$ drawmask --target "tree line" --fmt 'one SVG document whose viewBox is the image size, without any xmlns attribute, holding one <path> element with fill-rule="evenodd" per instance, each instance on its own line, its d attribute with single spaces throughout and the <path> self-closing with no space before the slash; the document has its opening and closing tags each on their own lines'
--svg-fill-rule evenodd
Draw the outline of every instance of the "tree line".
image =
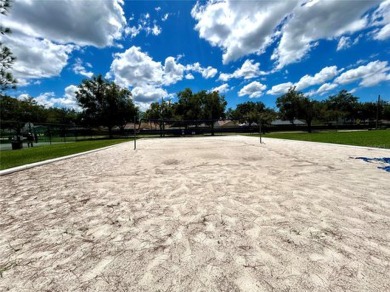
<svg viewBox="0 0 390 292">
<path fill-rule="evenodd" d="M 235 109 L 230 108 L 226 110 L 226 102 L 224 97 L 217 92 L 213 92 L 201 91 L 195 94 L 188 88 L 182 91 L 177 94 L 177 102 L 155 102 L 151 104 L 149 109 L 143 114 L 144 118 L 151 120 L 165 119 L 178 120 L 201 120 L 210 122 L 223 119 L 228 119 L 242 123 L 251 124 L 260 122 L 265 125 L 270 125 L 273 120 L 277 119 L 288 120 L 293 124 L 297 120 L 302 120 L 306 122 L 308 132 L 311 132 L 313 122 L 324 124 L 340 123 L 344 124 L 371 123 L 378 119 L 385 119 L 390 120 L 390 103 L 384 101 L 374 102 L 359 102 L 359 98 L 345 90 L 342 90 L 335 95 L 331 95 L 327 99 L 320 101 L 314 100 L 305 95 L 292 86 L 287 92 L 276 99 L 276 106 L 277 110 L 265 106 L 264 102 L 258 101 L 257 102 L 249 101 L 238 104 Z"/>
<path fill-rule="evenodd" d="M 81 113 L 74 110 L 51 107 L 49 108 L 40 105 L 31 97 L 20 100 L 1 94 L 0 99 L 0 106 L 1 128 L 17 127 L 13 121 L 40 123 L 54 123 L 92 127 L 106 126 L 111 136 L 113 127 L 124 128 L 127 123 L 142 119 L 154 121 L 192 121 L 192 124 L 196 125 L 202 122 L 211 126 L 218 120 L 227 119 L 249 124 L 261 122 L 266 125 L 277 119 L 289 120 L 292 124 L 298 119 L 306 121 L 309 133 L 313 122 L 329 124 L 336 122 L 356 124 L 362 122 L 374 122 L 377 118 L 390 120 L 390 104 L 386 102 L 359 102 L 359 98 L 344 90 L 321 101 L 312 100 L 292 86 L 287 92 L 276 99 L 276 110 L 265 106 L 261 101 L 249 101 L 239 104 L 234 108 L 226 109 L 227 103 L 224 96 L 217 91 L 211 92 L 204 90 L 194 93 L 191 89 L 187 88 L 177 94 L 177 101 L 164 100 L 153 102 L 145 112 L 141 112 L 134 103 L 129 89 L 123 88 L 99 75 L 82 81 L 76 92 L 77 102 L 82 109 Z"/>
<path fill-rule="evenodd" d="M 378 102 L 359 102 L 359 98 L 346 90 L 342 90 L 335 95 L 331 95 L 327 99 L 320 101 L 314 100 L 305 95 L 301 92 L 297 91 L 295 87 L 291 87 L 285 94 L 277 98 L 276 105 L 279 110 L 279 117 L 283 119 L 288 120 L 293 123 L 295 119 L 301 119 L 305 121 L 310 133 L 313 121 L 327 124 L 336 123 L 348 124 L 367 123 L 371 123 L 378 119 L 385 119 L 390 120 L 390 103 L 378 100 Z"/>
<path fill-rule="evenodd" d="M 43 105 L 39 105 L 35 99 L 31 97 L 27 97 L 22 99 L 18 99 L 5 95 L 0 95 L 0 106 L 1 128 L 16 128 L 18 127 L 17 123 L 29 122 L 38 123 L 65 124 L 63 125 L 78 124 L 80 121 L 80 113 L 70 109 L 51 107 L 44 107 Z"/>
</svg>

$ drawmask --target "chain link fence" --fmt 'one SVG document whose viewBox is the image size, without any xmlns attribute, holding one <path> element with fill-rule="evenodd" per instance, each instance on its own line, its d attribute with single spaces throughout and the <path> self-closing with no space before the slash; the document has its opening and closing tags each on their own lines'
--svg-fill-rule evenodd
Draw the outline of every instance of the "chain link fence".
<svg viewBox="0 0 390 292">
<path fill-rule="evenodd" d="M 64 143 L 71 143 L 84 140 L 105 139 L 109 138 L 109 133 L 107 129 L 103 128 L 91 128 L 73 125 L 42 123 L 37 123 L 14 121 L 1 121 L 0 136 L 0 149 L 2 150 L 19 149 L 27 147 L 41 146 Z M 131 133 L 126 133 L 117 128 L 113 133 L 115 138 L 124 137 L 128 137 Z"/>
<path fill-rule="evenodd" d="M 63 143 L 72 143 L 85 140 L 106 139 L 110 138 L 110 134 L 107 128 L 101 127 L 92 128 L 78 125 L 46 123 L 36 123 L 17 121 L 1 121 L 0 134 L 0 150 L 7 150 L 41 146 Z M 153 136 L 157 137 L 178 136 L 213 135 L 224 135 L 238 133 L 250 133 L 255 134 L 259 132 L 259 125 L 255 123 L 243 125 L 233 121 L 228 122 L 224 121 L 199 120 L 193 121 L 150 120 L 149 120 L 140 120 L 135 124 L 130 122 L 123 128 L 116 127 L 112 129 L 111 138 L 128 138 L 133 137 L 135 129 L 137 136 Z M 371 122 L 363 124 L 316 124 L 311 127 L 313 131 L 352 129 L 356 130 L 361 129 L 375 128 L 375 124 Z M 281 124 L 266 124 L 262 125 L 262 132 L 294 131 L 306 131 L 306 123 L 299 124 L 301 125 Z M 381 123 L 381 126 L 387 127 L 390 125 Z"/>
</svg>

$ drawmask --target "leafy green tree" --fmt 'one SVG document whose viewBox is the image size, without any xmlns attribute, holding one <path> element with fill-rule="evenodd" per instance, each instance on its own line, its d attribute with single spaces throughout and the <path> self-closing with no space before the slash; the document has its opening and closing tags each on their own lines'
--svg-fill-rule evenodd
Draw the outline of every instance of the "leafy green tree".
<svg viewBox="0 0 390 292">
<path fill-rule="evenodd" d="M 259 114 L 265 111 L 265 107 L 264 103 L 260 102 L 258 102 L 248 101 L 237 105 L 236 108 L 234 115 L 241 123 L 246 122 L 250 124 L 254 122 L 258 122 L 259 118 Z"/>
<path fill-rule="evenodd" d="M 235 121 L 239 121 L 240 118 L 237 111 L 236 110 L 236 109 L 229 108 L 226 112 L 226 114 L 225 114 L 227 119 L 233 120 Z"/>
<path fill-rule="evenodd" d="M 163 101 L 161 105 L 161 118 L 165 120 L 170 120 L 174 118 L 174 108 L 175 104 L 170 101 Z"/>
<path fill-rule="evenodd" d="M 385 102 L 383 106 L 383 114 L 382 118 L 386 120 L 390 120 L 390 102 Z"/>
<path fill-rule="evenodd" d="M 4 95 L 0 95 L 0 111 L 1 125 L 3 126 L 5 121 L 13 121 L 18 119 L 19 117 L 19 107 L 20 101 L 15 98 L 13 98 L 9 96 Z"/>
<path fill-rule="evenodd" d="M 202 117 L 203 119 L 218 120 L 222 118 L 225 118 L 225 111 L 227 103 L 224 96 L 220 95 L 218 91 L 210 92 L 206 93 L 205 91 L 200 91 L 202 92 L 196 93 L 200 96 L 202 103 L 203 108 L 202 113 Z"/>
<path fill-rule="evenodd" d="M 47 112 L 47 118 L 46 122 L 49 123 L 58 124 L 71 125 L 75 125 L 80 123 L 80 113 L 79 113 L 72 109 L 60 108 L 55 108 L 53 107 L 46 110 Z"/>
<path fill-rule="evenodd" d="M 219 92 L 208 92 L 204 90 L 200 91 L 194 94 L 191 89 L 187 88 L 186 89 L 178 93 L 178 102 L 173 105 L 174 115 L 182 120 L 193 121 L 197 123 L 196 121 L 202 120 L 206 120 L 208 125 L 213 126 L 213 121 L 218 120 L 225 117 L 225 110 L 227 103 L 225 100 L 224 96 L 220 95 Z"/>
<path fill-rule="evenodd" d="M 8 96 L 4 95 L 0 95 L 0 112 L 1 122 L 0 124 L 2 129 L 7 128 L 15 129 L 19 134 L 21 128 L 26 122 L 39 123 L 45 122 L 47 117 L 47 111 L 42 105 L 38 105 L 36 101 L 31 97 L 25 98 L 21 100 Z"/>
<path fill-rule="evenodd" d="M 337 120 L 340 118 L 343 119 L 344 124 L 348 120 L 353 121 L 357 118 L 358 108 L 358 98 L 354 96 L 346 90 L 342 90 L 337 94 L 329 97 L 326 101 L 327 106 L 331 113 L 330 117 Z"/>
<path fill-rule="evenodd" d="M 260 119 L 263 125 L 271 125 L 272 121 L 276 119 L 277 118 L 277 114 L 273 109 L 269 108 L 265 108 L 265 110 L 264 111 L 260 113 Z"/>
<path fill-rule="evenodd" d="M 20 109 L 21 111 L 19 120 L 28 122 L 37 123 L 41 123 L 46 122 L 47 116 L 47 111 L 43 105 L 39 105 L 35 99 L 30 96 L 25 98 L 20 101 Z"/>
<path fill-rule="evenodd" d="M 138 111 L 131 98 L 131 92 L 127 89 L 121 88 L 113 82 L 109 82 L 100 75 L 98 76 L 94 76 L 90 79 L 83 80 L 76 92 L 76 97 L 79 104 L 83 109 L 82 115 L 85 123 L 92 126 L 104 126 L 108 128 L 110 137 L 112 137 L 112 130 L 115 125 L 123 128 L 126 123 L 133 120 L 134 116 L 136 116 Z"/>
<path fill-rule="evenodd" d="M 272 120 L 274 120 L 276 116 L 274 110 L 265 107 L 264 103 L 258 102 L 249 101 L 237 105 L 235 110 L 230 110 L 228 114 L 230 119 L 238 121 L 242 123 L 244 122 L 249 124 L 261 122 L 263 125 L 267 125 L 271 124 Z"/>
<path fill-rule="evenodd" d="M 161 117 L 161 104 L 158 102 L 154 102 L 150 104 L 149 109 L 146 110 L 144 118 L 148 119 L 149 120 L 159 120 Z"/>
<path fill-rule="evenodd" d="M 174 118 L 174 108 L 175 104 L 170 102 L 171 101 L 162 101 L 161 103 L 157 102 L 154 102 L 150 104 L 149 109 L 146 110 L 144 119 L 145 118 L 151 120 L 157 120 L 162 119 L 169 120 Z"/>
<path fill-rule="evenodd" d="M 309 134 L 312 130 L 312 121 L 316 116 L 319 107 L 319 103 L 310 99 L 301 92 L 297 91 L 295 87 L 291 87 L 287 93 L 277 98 L 276 104 L 279 109 L 282 118 L 288 120 L 293 124 L 295 119 L 304 119 L 307 125 Z"/>
<path fill-rule="evenodd" d="M 67 125 L 72 125 L 79 124 L 80 121 L 78 112 L 70 109 L 63 109 L 51 107 L 50 109 L 38 104 L 34 98 L 30 97 L 19 99 L 8 96 L 0 95 L 0 129 L 14 129 L 18 135 L 23 134 L 22 132 L 23 128 L 26 123 L 39 124 L 45 123 L 56 124 L 62 124 L 61 128 L 65 129 Z"/>
<path fill-rule="evenodd" d="M 149 109 L 146 110 L 144 117 L 146 119 L 154 122 L 154 125 L 156 125 L 157 120 L 159 123 L 160 130 L 163 130 L 165 124 L 171 120 L 174 119 L 174 108 L 175 104 L 174 104 L 169 101 L 168 102 L 163 100 L 161 103 L 157 102 L 154 102 L 150 104 Z"/>
<path fill-rule="evenodd" d="M 208 120 L 207 124 L 212 127 L 212 134 L 214 137 L 214 122 L 221 119 L 225 118 L 225 111 L 227 103 L 225 100 L 224 96 L 221 96 L 218 91 L 208 92 L 203 90 L 197 93 L 196 95 L 201 102 L 201 119 Z"/>
<path fill-rule="evenodd" d="M 357 107 L 358 108 L 357 115 L 358 119 L 365 121 L 374 122 L 375 123 L 377 116 L 379 120 L 386 119 L 384 120 L 389 120 L 390 118 L 390 103 L 385 101 L 381 100 L 378 105 L 378 102 L 369 102 L 359 103 Z"/>
<path fill-rule="evenodd" d="M 376 119 L 377 109 L 377 103 L 373 102 L 366 102 L 362 103 L 359 103 L 357 106 L 357 114 L 356 116 L 359 120 L 364 121 L 373 121 Z M 380 117 L 383 110 L 383 106 L 380 106 L 381 108 L 379 112 L 380 115 Z"/>
<path fill-rule="evenodd" d="M 24 123 L 27 122 L 33 122 L 33 123 L 46 121 L 47 114 L 45 109 L 42 105 L 38 105 L 36 101 L 32 97 L 28 97 L 21 100 L 12 97 L 6 96 L 0 96 L 0 103 L 1 121 L 19 121 Z"/>
<path fill-rule="evenodd" d="M 16 88 L 16 84 L 17 82 L 10 71 L 9 71 L 15 61 L 15 58 L 12 53 L 10 49 L 1 42 L 0 43 L 0 92 L 2 93 L 6 90 L 12 88 Z M 6 15 L 11 7 L 11 0 L 0 0 L 0 15 Z M 0 25 L 0 34 L 5 35 L 11 33 L 11 30 L 8 28 Z"/>
<path fill-rule="evenodd" d="M 276 106 L 277 106 L 282 119 L 287 120 L 289 120 L 293 125 L 295 119 L 299 118 L 300 114 L 300 100 L 304 99 L 303 93 L 299 92 L 296 91 L 295 87 L 290 87 L 287 93 L 277 98 L 276 102 Z"/>
<path fill-rule="evenodd" d="M 319 101 L 317 102 L 316 103 L 316 114 L 315 119 L 319 121 L 321 121 L 325 123 L 330 123 L 332 120 L 333 122 L 333 115 L 332 111 L 329 110 L 328 105 L 325 101 Z"/>
<path fill-rule="evenodd" d="M 184 120 L 197 120 L 201 118 L 202 109 L 201 100 L 199 99 L 199 95 L 197 95 L 193 94 L 192 90 L 188 88 L 186 88 L 186 89 L 178 93 L 178 100 L 177 105 L 175 108 L 175 115 L 179 117 Z"/>
<path fill-rule="evenodd" d="M 301 109 L 299 110 L 301 111 L 300 116 L 303 120 L 304 119 L 307 125 L 308 131 L 310 134 L 312 131 L 312 124 L 313 120 L 318 119 L 319 113 L 321 109 L 321 103 L 317 101 L 311 99 L 305 96 L 300 105 Z"/>
</svg>

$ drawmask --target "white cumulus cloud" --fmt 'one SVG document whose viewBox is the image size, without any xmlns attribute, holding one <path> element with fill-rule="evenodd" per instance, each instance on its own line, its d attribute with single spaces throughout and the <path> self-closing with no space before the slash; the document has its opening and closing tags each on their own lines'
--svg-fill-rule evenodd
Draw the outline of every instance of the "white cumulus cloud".
<svg viewBox="0 0 390 292">
<path fill-rule="evenodd" d="M 82 60 L 80 58 L 76 58 L 75 63 L 73 66 L 73 72 L 74 72 L 83 76 L 90 78 L 95 74 L 92 72 L 87 71 L 83 64 Z"/>
<path fill-rule="evenodd" d="M 174 84 L 175 83 L 183 79 L 183 76 L 185 68 L 182 64 L 178 64 L 175 59 L 174 57 L 167 57 L 165 61 L 164 68 L 164 85 Z"/>
<path fill-rule="evenodd" d="M 142 26 L 140 25 L 136 25 L 138 26 L 129 26 L 124 29 L 124 31 L 126 35 L 130 35 L 131 38 L 135 38 L 142 30 Z"/>
<path fill-rule="evenodd" d="M 243 96 L 247 95 L 251 98 L 256 98 L 261 96 L 266 88 L 266 85 L 264 85 L 257 81 L 254 81 L 246 85 L 242 88 L 240 90 L 238 93 L 239 96 Z"/>
<path fill-rule="evenodd" d="M 170 13 L 166 13 L 166 15 L 165 13 L 161 20 L 164 22 L 168 20 L 169 14 Z"/>
<path fill-rule="evenodd" d="M 210 92 L 219 92 L 221 94 L 228 92 L 230 89 L 229 85 L 225 83 L 226 84 L 223 84 L 217 87 L 211 89 Z"/>
<path fill-rule="evenodd" d="M 288 82 L 276 85 L 266 92 L 267 94 L 274 95 L 281 95 L 286 93 L 290 87 L 295 86 L 297 90 L 301 91 L 306 88 L 317 85 L 321 85 L 317 90 L 313 89 L 309 92 L 307 94 L 311 95 L 318 94 L 322 95 L 329 91 L 334 89 L 341 85 L 347 84 L 355 82 L 359 82 L 359 86 L 364 87 L 371 87 L 385 81 L 390 81 L 390 68 L 387 61 L 381 61 L 377 60 L 361 66 L 345 71 L 342 69 L 338 70 L 336 66 L 325 67 L 313 76 L 307 75 L 303 76 L 297 83 Z M 331 82 L 327 82 L 333 79 L 335 79 Z"/>
<path fill-rule="evenodd" d="M 334 83 L 326 83 L 322 85 L 321 85 L 316 92 L 316 94 L 318 94 L 322 95 L 331 90 L 335 89 L 338 85 Z"/>
<path fill-rule="evenodd" d="M 115 54 L 115 56 L 110 68 L 110 72 L 105 76 L 108 78 L 114 78 L 114 81 L 123 87 L 138 86 L 146 84 L 151 84 L 159 86 L 163 84 L 163 75 L 164 73 L 162 64 L 153 60 L 149 55 L 141 51 L 142 50 L 138 47 L 133 46 L 124 52 Z"/>
<path fill-rule="evenodd" d="M 125 87 L 135 87 L 147 84 L 157 86 L 164 86 L 174 84 L 183 79 L 185 73 L 187 73 L 186 78 L 190 80 L 193 76 L 190 71 L 201 73 L 202 76 L 207 79 L 216 76 L 218 70 L 210 66 L 206 67 L 202 67 L 199 63 L 190 64 L 185 66 L 177 62 L 175 58 L 170 56 L 166 58 L 164 64 L 153 60 L 147 53 L 141 51 L 140 47 L 132 46 L 124 52 L 115 54 L 114 59 L 111 65 L 110 70 L 106 75 L 107 78 L 114 78 L 114 81 Z"/>
<path fill-rule="evenodd" d="M 125 34 L 131 36 L 129 37 L 134 38 L 139 35 L 142 31 L 146 33 L 146 35 L 150 35 L 151 34 L 155 36 L 161 35 L 162 31 L 162 27 L 157 24 L 157 20 L 151 20 L 151 17 L 149 13 L 145 13 L 147 14 L 142 14 L 138 20 L 138 23 L 136 24 L 126 26 L 124 29 Z M 134 17 L 133 15 L 130 21 L 134 21 Z"/>
<path fill-rule="evenodd" d="M 161 34 L 162 30 L 161 27 L 157 26 L 159 25 L 154 24 L 153 27 L 148 27 L 145 29 L 147 33 L 147 34 L 151 34 L 150 33 L 156 36 L 160 34 Z"/>
<path fill-rule="evenodd" d="M 34 98 L 37 103 L 45 107 L 56 107 L 60 108 L 73 109 L 77 111 L 82 111 L 77 102 L 75 91 L 76 92 L 78 89 L 78 87 L 74 85 L 70 85 L 65 88 L 64 96 L 60 97 L 57 97 L 54 92 L 46 92 L 41 94 Z M 30 97 L 26 94 L 22 94 L 17 98 L 22 100 Z"/>
<path fill-rule="evenodd" d="M 212 78 L 218 73 L 217 69 L 214 68 L 210 66 L 206 67 L 208 68 L 204 68 L 201 73 L 204 78 L 207 79 Z"/>
<path fill-rule="evenodd" d="M 16 58 L 17 58 L 12 68 L 12 72 L 16 78 L 24 80 L 45 78 L 59 76 L 62 70 L 68 64 L 69 55 L 72 51 L 74 47 L 73 45 L 64 45 L 56 44 L 46 39 L 43 40 L 27 37 L 18 33 L 14 33 L 11 37 L 7 39 L 7 46 L 9 46 Z M 24 85 L 29 82 L 24 81 Z"/>
<path fill-rule="evenodd" d="M 295 85 L 297 90 L 302 90 L 308 87 L 315 85 L 322 84 L 327 81 L 334 78 L 334 77 L 338 75 L 340 71 L 337 68 L 337 66 L 329 66 L 331 67 L 326 67 L 324 68 L 313 76 L 307 75 L 303 76 Z"/>
<path fill-rule="evenodd" d="M 390 0 L 386 0 L 381 3 L 378 8 L 374 13 L 373 18 L 374 16 L 374 21 L 373 25 L 375 26 L 379 26 L 381 28 L 378 28 L 375 32 L 374 39 L 381 40 L 385 40 L 390 38 Z"/>
<path fill-rule="evenodd" d="M 276 45 L 271 58 L 275 63 L 275 70 L 279 70 L 290 64 L 298 62 L 307 56 L 314 47 L 318 45 L 320 40 L 328 40 L 339 39 L 338 50 L 344 49 L 356 43 L 359 39 L 352 40 L 351 35 L 366 28 L 377 27 L 374 37 L 379 40 L 387 39 L 390 35 L 389 14 L 390 0 L 354 1 L 326 0 L 326 1 L 311 0 L 259 1 L 211 0 L 204 3 L 199 2 L 193 7 L 191 14 L 196 22 L 195 28 L 198 32 L 200 37 L 206 40 L 213 46 L 219 47 L 223 52 L 222 60 L 225 64 L 251 54 L 263 54 L 272 44 Z M 376 8 L 374 21 L 370 20 L 374 8 Z M 222 75 L 223 80 L 227 80 L 230 75 Z"/>
<path fill-rule="evenodd" d="M 381 29 L 377 31 L 374 37 L 375 39 L 380 40 L 385 40 L 390 38 L 390 24 L 388 24 Z"/>
<path fill-rule="evenodd" d="M 380 82 L 390 80 L 390 73 L 389 75 L 390 68 L 387 61 L 381 61 L 377 60 L 369 63 L 366 65 L 359 66 L 358 68 L 348 70 L 335 79 L 335 83 L 342 84 L 340 85 L 351 83 L 356 81 L 360 81 L 360 86 L 367 87 L 373 86 L 379 84 Z"/>
<path fill-rule="evenodd" d="M 186 66 L 186 70 L 200 73 L 201 74 L 203 78 L 207 79 L 215 77 L 215 76 L 218 72 L 218 70 L 217 69 L 212 67 L 213 66 L 209 66 L 206 68 L 201 66 L 200 63 L 196 62 L 197 63 L 191 64 Z"/>
<path fill-rule="evenodd" d="M 351 41 L 350 37 L 348 37 L 342 36 L 339 40 L 337 47 L 337 51 L 338 51 L 349 48 L 351 45 Z"/>
<path fill-rule="evenodd" d="M 252 53 L 260 53 L 264 52 L 265 48 L 272 43 L 274 30 L 294 7 L 298 1 L 235 1 L 210 1 L 203 5 L 197 3 L 193 8 L 191 12 L 192 17 L 197 21 L 195 28 L 199 33 L 200 37 L 208 41 L 211 45 L 219 47 L 223 49 L 223 63 L 225 64 Z"/>
<path fill-rule="evenodd" d="M 321 39 L 329 39 L 347 34 L 350 34 L 366 28 L 369 22 L 368 17 L 363 15 L 367 10 L 380 1 L 354 1 L 352 6 L 350 1 L 329 0 L 325 1 L 312 1 L 307 3 L 310 5 L 299 5 L 294 11 L 291 18 L 283 27 L 281 31 L 281 38 L 278 46 L 273 53 L 272 59 L 276 60 L 278 70 L 289 64 L 297 62 L 307 55 L 312 48 L 317 45 L 317 41 Z"/>
<path fill-rule="evenodd" d="M 324 82 L 328 81 L 336 77 L 342 70 L 338 70 L 336 66 L 328 66 L 330 67 L 325 67 L 319 72 L 313 76 L 309 75 L 302 76 L 299 81 L 295 83 L 289 82 L 282 83 L 277 85 L 274 85 L 271 89 L 267 91 L 267 94 L 274 95 L 281 95 L 287 92 L 289 88 L 295 86 L 297 91 L 301 91 L 309 87 L 317 85 L 324 85 Z M 327 88 L 325 85 L 323 89 Z"/>
<path fill-rule="evenodd" d="M 163 98 L 167 97 L 168 95 L 167 91 L 161 88 L 157 88 L 153 86 L 147 85 L 143 85 L 145 86 L 140 86 L 134 87 L 131 91 L 134 100 L 138 102 L 146 103 L 150 103 L 160 99 Z"/>
<path fill-rule="evenodd" d="M 250 60 L 248 59 L 242 64 L 241 68 L 239 68 L 232 73 L 230 74 L 226 73 L 222 73 L 220 74 L 218 79 L 222 81 L 227 81 L 232 78 L 236 78 L 251 79 L 257 77 L 261 75 L 265 75 L 267 73 L 265 72 L 260 70 L 260 63 L 254 63 L 254 60 Z"/>
<path fill-rule="evenodd" d="M 115 45 L 115 41 L 121 39 L 126 22 L 123 9 L 124 2 L 120 0 L 107 1 L 103 0 L 89 0 L 81 1 L 75 0 L 53 1 L 41 1 L 19 0 L 13 2 L 9 15 L 5 17 L 2 25 L 11 28 L 13 33 L 7 36 L 7 45 L 11 48 L 14 55 L 17 59 L 13 67 L 14 76 L 19 80 L 19 86 L 29 84 L 31 79 L 37 79 L 54 77 L 60 75 L 63 69 L 68 63 L 69 57 L 72 51 L 83 46 L 105 47 Z M 76 64 L 74 69 L 78 74 L 91 75 Z"/>
<path fill-rule="evenodd" d="M 283 83 L 276 85 L 272 86 L 272 88 L 266 92 L 268 93 L 266 94 L 275 95 L 281 95 L 286 93 L 290 87 L 294 86 L 294 84 L 290 82 L 285 82 L 287 83 Z"/>
<path fill-rule="evenodd" d="M 68 43 L 76 44 L 81 46 L 88 45 L 103 47 L 111 45 L 122 36 L 122 31 L 126 24 L 123 8 L 124 2 L 121 0 L 108 1 L 104 0 L 83 0 L 43 1 L 19 0 L 13 2 L 9 17 L 5 21 L 5 25 L 10 28 L 15 32 L 20 32 L 32 37 L 43 38 L 63 44 Z"/>
<path fill-rule="evenodd" d="M 113 79 L 118 84 L 123 87 L 132 88 L 132 93 L 136 102 L 150 102 L 162 97 L 166 97 L 168 93 L 162 87 L 171 85 L 180 81 L 184 78 L 189 79 L 195 78 L 190 72 L 198 72 L 205 78 L 212 78 L 217 74 L 217 70 L 211 66 L 203 67 L 198 63 L 191 64 L 185 66 L 179 63 L 177 59 L 171 56 L 165 59 L 164 64 L 154 60 L 146 53 L 142 51 L 140 47 L 133 46 L 122 53 L 118 53 L 114 55 L 114 59 L 110 67 L 110 71 L 106 74 L 106 78 Z"/>
</svg>

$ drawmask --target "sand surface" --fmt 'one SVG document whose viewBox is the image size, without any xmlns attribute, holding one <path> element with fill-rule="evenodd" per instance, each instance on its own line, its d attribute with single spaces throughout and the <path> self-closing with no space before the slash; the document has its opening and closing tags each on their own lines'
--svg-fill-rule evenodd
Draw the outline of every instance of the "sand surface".
<svg viewBox="0 0 390 292">
<path fill-rule="evenodd" d="M 225 137 L 148 139 L 138 141 L 138 150 L 133 151 L 133 143 L 126 143 L 101 151 L 0 177 L 0 291 L 361 291 L 390 291 L 390 173 L 378 168 L 383 165 L 379 162 L 370 163 L 353 158 L 360 156 L 372 158 L 390 157 L 390 151 L 386 150 L 272 139 L 263 139 L 265 144 L 260 145 L 257 137 Z"/>
</svg>

